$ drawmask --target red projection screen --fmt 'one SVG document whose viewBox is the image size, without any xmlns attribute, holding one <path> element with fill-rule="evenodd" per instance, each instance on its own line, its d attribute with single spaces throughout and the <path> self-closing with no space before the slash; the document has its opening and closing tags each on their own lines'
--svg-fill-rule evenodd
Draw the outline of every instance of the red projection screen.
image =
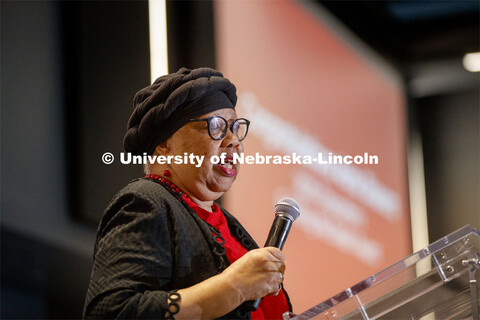
<svg viewBox="0 0 480 320">
<path fill-rule="evenodd" d="M 411 236 L 407 194 L 405 101 L 402 86 L 396 73 L 357 40 L 346 33 L 323 9 L 301 2 L 279 1 L 216 1 L 214 7 L 218 69 L 237 85 L 238 95 L 237 114 L 251 120 L 249 135 L 244 142 L 245 155 L 301 155 L 322 156 L 322 162 L 328 162 L 329 156 L 340 156 L 344 159 L 365 154 L 378 156 L 378 164 L 328 164 L 322 163 L 284 164 L 243 164 L 236 182 L 225 197 L 225 207 L 239 219 L 260 245 L 264 243 L 274 216 L 273 207 L 278 200 L 286 196 L 295 199 L 300 205 L 301 215 L 294 224 L 284 248 L 286 263 L 285 286 L 290 295 L 295 312 L 299 313 L 392 264 L 411 253 Z"/>
</svg>

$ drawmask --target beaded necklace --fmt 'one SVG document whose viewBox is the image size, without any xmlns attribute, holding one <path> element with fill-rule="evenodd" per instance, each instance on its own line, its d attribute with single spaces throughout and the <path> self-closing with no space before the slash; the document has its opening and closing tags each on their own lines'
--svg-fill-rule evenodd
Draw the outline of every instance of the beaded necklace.
<svg viewBox="0 0 480 320">
<path fill-rule="evenodd" d="M 182 192 L 180 188 L 179 188 L 173 183 L 167 179 L 163 178 L 159 175 L 151 174 L 146 174 L 145 178 L 159 181 L 161 185 L 165 187 L 168 191 L 178 199 L 178 198 L 185 198 L 189 196 L 186 193 Z"/>
</svg>

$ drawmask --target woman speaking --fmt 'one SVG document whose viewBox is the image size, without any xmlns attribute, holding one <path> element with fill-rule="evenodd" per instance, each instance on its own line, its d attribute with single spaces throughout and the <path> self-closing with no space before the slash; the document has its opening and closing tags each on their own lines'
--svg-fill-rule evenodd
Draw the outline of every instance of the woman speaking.
<svg viewBox="0 0 480 320">
<path fill-rule="evenodd" d="M 236 115 L 236 87 L 218 71 L 207 68 L 191 70 L 182 67 L 178 72 L 158 78 L 153 84 L 139 91 L 134 98 L 134 110 L 129 120 L 124 142 L 125 150 L 135 155 L 171 156 L 189 154 L 205 157 L 201 166 L 187 163 L 154 163 L 145 166 L 146 176 L 132 181 L 114 197 L 105 212 L 98 229 L 93 268 L 84 310 L 84 318 L 91 318 L 250 319 L 280 319 L 284 312 L 291 310 L 289 299 L 283 289 L 284 257 L 280 250 L 270 247 L 260 249 L 238 221 L 230 213 L 213 202 L 229 190 L 239 171 L 239 165 L 232 162 L 233 154 L 243 152 L 242 140 L 247 136 L 249 121 Z M 264 297 L 259 308 L 252 312 L 248 311 L 246 301 Z M 220 163 L 215 164 L 210 161 L 211 157 L 225 155 Z"/>
</svg>

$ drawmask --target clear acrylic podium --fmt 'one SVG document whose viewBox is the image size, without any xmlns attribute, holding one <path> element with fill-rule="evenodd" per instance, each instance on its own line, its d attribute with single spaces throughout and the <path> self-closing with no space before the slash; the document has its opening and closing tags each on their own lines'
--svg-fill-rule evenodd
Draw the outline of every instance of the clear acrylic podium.
<svg viewBox="0 0 480 320">
<path fill-rule="evenodd" d="M 419 319 L 423 320 L 444 319 L 468 319 L 479 320 L 480 274 L 480 232 L 472 226 L 467 225 L 393 265 L 345 290 L 337 295 L 299 314 L 285 313 L 282 318 L 299 320 L 308 319 L 328 320 L 337 319 L 359 319 L 363 320 L 376 319 Z"/>
</svg>

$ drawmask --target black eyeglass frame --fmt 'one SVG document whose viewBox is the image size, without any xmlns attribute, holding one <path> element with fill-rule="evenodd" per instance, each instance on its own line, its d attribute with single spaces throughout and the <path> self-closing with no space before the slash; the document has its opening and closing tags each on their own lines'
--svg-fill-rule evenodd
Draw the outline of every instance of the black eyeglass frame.
<svg viewBox="0 0 480 320">
<path fill-rule="evenodd" d="M 239 140 L 239 141 L 243 141 L 246 137 L 248 132 L 250 122 L 248 119 L 242 118 L 238 118 L 233 121 L 230 125 L 229 127 L 228 122 L 225 118 L 224 118 L 220 116 L 212 116 L 208 118 L 194 119 L 187 120 L 190 122 L 207 121 L 207 127 L 209 135 L 213 140 L 219 140 L 223 139 L 226 135 L 228 129 L 230 129 L 230 131 L 236 135 Z M 218 118 L 223 120 L 226 123 L 225 128 L 222 133 L 220 137 L 216 138 L 214 138 L 210 130 L 210 123 L 214 118 Z M 241 120 L 245 121 L 247 126 L 244 137 L 241 140 L 238 136 L 238 134 L 233 131 L 234 126 L 236 122 Z"/>
</svg>

